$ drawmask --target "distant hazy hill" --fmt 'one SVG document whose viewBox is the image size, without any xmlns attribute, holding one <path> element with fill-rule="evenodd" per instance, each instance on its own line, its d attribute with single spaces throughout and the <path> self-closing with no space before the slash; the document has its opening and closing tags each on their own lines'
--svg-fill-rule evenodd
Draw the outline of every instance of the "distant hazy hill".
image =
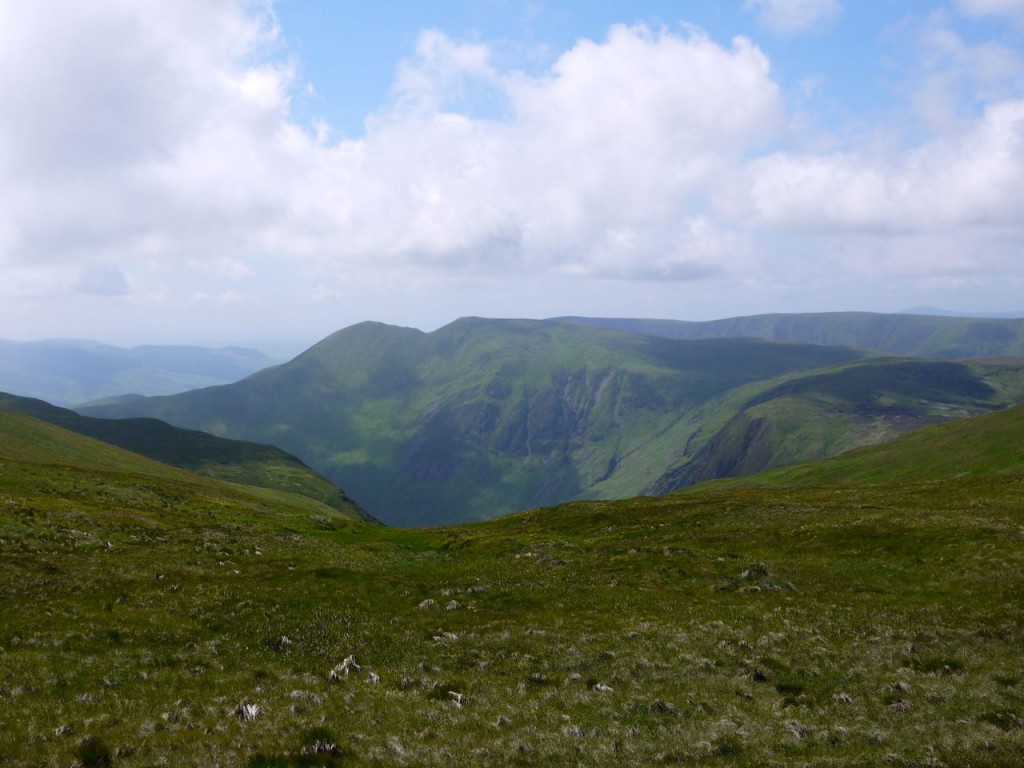
<svg viewBox="0 0 1024 768">
<path fill-rule="evenodd" d="M 666 320 L 595 318 L 569 318 L 583 324 L 674 339 L 734 338 L 740 337 L 770 339 L 816 344 L 845 346 L 889 354 L 943 359 L 995 357 L 1024 357 L 1024 319 L 1014 319 L 849 312 L 833 313 L 787 314 L 768 314 L 701 322 Z"/>
<path fill-rule="evenodd" d="M 216 437 L 202 432 L 177 428 L 155 419 L 101 419 L 86 417 L 69 410 L 53 406 L 40 400 L 0 393 L 0 409 L 31 416 L 75 433 L 87 436 L 159 462 L 205 476 L 236 483 L 280 490 L 314 499 L 353 519 L 367 519 L 366 514 L 340 489 L 311 470 L 293 456 L 275 447 Z"/>
<path fill-rule="evenodd" d="M 963 312 L 941 308 L 925 306 L 921 306 L 904 310 L 898 314 L 941 316 L 968 318 L 1000 318 L 1015 319 L 1024 318 L 1024 311 L 980 312 Z"/>
<path fill-rule="evenodd" d="M 86 410 L 96 416 L 152 416 L 187 428 L 278 445 L 346 489 L 377 518 L 395 524 L 426 524 L 477 519 L 576 498 L 622 498 L 641 493 L 663 492 L 705 479 L 816 459 L 891 438 L 910 429 L 1020 401 L 1020 373 L 1014 366 L 985 369 L 960 363 L 904 360 L 864 360 L 863 354 L 844 348 L 743 339 L 673 340 L 622 333 L 572 322 L 463 319 L 430 334 L 367 322 L 338 332 L 290 362 L 232 385 Z"/>
<path fill-rule="evenodd" d="M 143 346 L 125 349 L 89 341 L 71 340 L 52 340 L 33 342 L 0 341 L 0 390 L 37 398 L 61 405 L 69 405 L 132 393 L 144 395 L 171 394 L 191 389 L 236 381 L 256 371 L 278 362 L 255 350 L 238 348 L 211 349 L 187 346 Z"/>
</svg>

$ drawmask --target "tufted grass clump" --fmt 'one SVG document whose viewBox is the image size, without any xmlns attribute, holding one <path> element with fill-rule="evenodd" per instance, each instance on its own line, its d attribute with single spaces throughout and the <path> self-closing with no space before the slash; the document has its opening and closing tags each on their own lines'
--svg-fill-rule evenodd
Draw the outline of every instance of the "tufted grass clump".
<svg viewBox="0 0 1024 768">
<path fill-rule="evenodd" d="M 113 757 L 110 749 L 102 739 L 92 736 L 87 736 L 79 745 L 76 751 L 76 757 L 83 768 L 110 768 L 113 764 Z"/>
</svg>

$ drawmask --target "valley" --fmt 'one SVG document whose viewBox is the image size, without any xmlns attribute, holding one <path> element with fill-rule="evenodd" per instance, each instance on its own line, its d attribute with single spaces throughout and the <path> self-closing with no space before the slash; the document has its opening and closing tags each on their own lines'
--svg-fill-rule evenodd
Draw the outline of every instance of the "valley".
<svg viewBox="0 0 1024 768">
<path fill-rule="evenodd" d="M 669 492 L 704 480 L 750 473 L 830 456 L 861 446 L 880 443 L 922 426 L 989 411 L 1024 401 L 1024 370 L 1015 357 L 981 361 L 883 357 L 866 349 L 751 338 L 673 339 L 623 332 L 574 321 L 532 321 L 465 318 L 431 333 L 368 322 L 343 329 L 287 363 L 226 386 L 81 408 L 83 414 L 104 417 L 147 417 L 225 437 L 270 444 L 287 451 L 342 488 L 379 520 L 391 525 L 418 526 L 467 522 L 577 499 L 613 499 Z M 913 333 L 923 319 L 878 317 L 897 335 Z M 854 323 L 843 338 L 847 340 L 863 329 Z"/>
</svg>

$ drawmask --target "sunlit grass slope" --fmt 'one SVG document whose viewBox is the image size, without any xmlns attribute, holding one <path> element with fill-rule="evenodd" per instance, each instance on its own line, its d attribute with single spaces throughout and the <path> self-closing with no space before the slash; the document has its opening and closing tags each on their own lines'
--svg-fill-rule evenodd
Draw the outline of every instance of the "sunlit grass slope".
<svg viewBox="0 0 1024 768">
<path fill-rule="evenodd" d="M 938 468 L 925 479 L 849 487 L 701 489 L 658 499 L 577 503 L 460 528 L 400 530 L 342 522 L 228 493 L 220 484 L 158 478 L 140 458 L 120 466 L 92 443 L 61 444 L 55 428 L 17 416 L 5 416 L 0 474 L 0 765 L 224 766 L 385 765 L 658 766 L 1019 766 L 1024 760 L 1024 605 L 1024 476 L 1008 462 L 977 458 L 1016 413 L 994 413 L 977 434 L 935 449 L 956 448 L 961 466 L 988 466 L 985 476 L 946 479 Z M 928 462 L 927 443 L 920 444 L 915 461 Z"/>
<path fill-rule="evenodd" d="M 1022 401 L 1022 361 L 1013 359 L 994 361 L 943 361 L 877 357 L 824 371 L 811 372 L 742 389 L 719 412 L 728 417 L 707 440 L 688 445 L 689 456 L 649 489 L 660 494 L 710 479 L 751 475 L 769 469 L 814 461 L 861 447 L 884 443 L 923 427 L 996 410 Z"/>
<path fill-rule="evenodd" d="M 225 514 L 244 521 L 246 508 L 257 514 L 278 517 L 284 513 L 316 516 L 332 523 L 351 521 L 351 517 L 321 501 L 285 490 L 232 483 L 205 477 L 165 464 L 22 414 L 0 409 L 0 459 L 8 476 L 0 487 L 0 493 L 41 493 L 63 500 L 67 487 L 60 481 L 50 490 L 50 473 L 66 478 L 77 478 L 86 486 L 72 493 L 71 499 L 80 498 L 82 504 L 103 515 L 119 515 L 118 506 L 104 504 L 110 498 L 103 489 L 109 484 L 131 486 L 143 494 L 165 495 L 179 501 L 160 507 L 173 511 L 175 521 L 191 525 L 193 505 L 212 508 L 223 505 Z M 96 499 L 91 490 L 102 491 Z"/>
<path fill-rule="evenodd" d="M 968 479 L 1019 473 L 1024 469 L 1024 407 L 1018 406 L 998 412 L 950 422 L 911 433 L 886 444 L 852 451 L 822 462 L 789 467 L 751 477 L 721 482 L 721 486 L 767 485 L 802 486 L 829 484 L 857 485 L 909 481 Z"/>
</svg>

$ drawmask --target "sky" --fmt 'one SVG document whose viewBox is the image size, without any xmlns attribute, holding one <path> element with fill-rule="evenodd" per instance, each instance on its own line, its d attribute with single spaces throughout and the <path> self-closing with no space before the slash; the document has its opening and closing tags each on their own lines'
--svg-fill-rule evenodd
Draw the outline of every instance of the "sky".
<svg viewBox="0 0 1024 768">
<path fill-rule="evenodd" d="M 318 339 L 355 322 L 371 320 L 432 330 L 462 316 L 542 318 L 569 315 L 706 319 L 773 312 L 900 311 L 923 306 L 977 313 L 1024 310 L 1024 0 L 473 0 L 362 2 L 343 0 L 0 0 L 0 339 L 89 338 L 115 344 L 168 343 L 219 344 Z"/>
</svg>

